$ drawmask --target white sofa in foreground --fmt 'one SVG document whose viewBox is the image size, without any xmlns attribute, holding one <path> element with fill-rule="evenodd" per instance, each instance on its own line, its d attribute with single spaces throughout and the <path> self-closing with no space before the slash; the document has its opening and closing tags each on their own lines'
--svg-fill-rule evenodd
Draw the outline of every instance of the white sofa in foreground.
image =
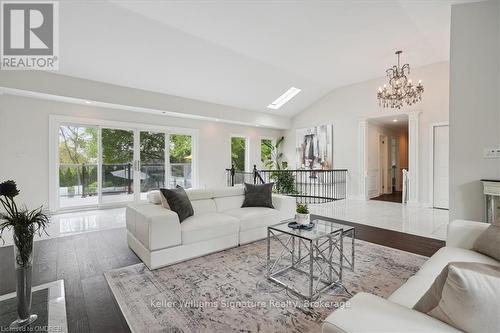
<svg viewBox="0 0 500 333">
<path fill-rule="evenodd" d="M 350 307 L 336 310 L 326 318 L 322 328 L 322 333 L 371 332 L 403 332 L 407 333 L 436 332 L 462 332 L 439 320 L 412 309 L 413 307 L 431 286 L 435 279 L 447 264 L 454 261 L 469 262 L 476 262 L 494 265 L 500 265 L 495 259 L 471 250 L 475 240 L 490 224 L 471 221 L 457 220 L 449 223 L 446 246 L 437 251 L 421 268 L 417 273 L 391 295 L 387 300 L 369 293 L 358 293 L 350 301 Z"/>
<path fill-rule="evenodd" d="M 267 227 L 294 216 L 296 204 L 295 198 L 279 195 L 273 195 L 272 199 L 274 208 L 255 207 L 241 208 L 244 198 L 244 187 L 229 187 L 219 189 L 207 190 L 186 190 L 194 210 L 194 215 L 180 223 L 176 212 L 163 208 L 160 204 L 146 203 L 131 204 L 126 208 L 127 241 L 129 246 L 150 269 L 154 269 L 192 258 L 219 251 L 267 237 Z"/>
</svg>

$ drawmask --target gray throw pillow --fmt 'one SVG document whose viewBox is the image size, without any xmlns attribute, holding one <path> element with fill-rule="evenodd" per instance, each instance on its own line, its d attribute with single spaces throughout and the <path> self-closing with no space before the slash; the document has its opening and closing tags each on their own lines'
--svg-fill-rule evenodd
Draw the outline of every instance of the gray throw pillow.
<svg viewBox="0 0 500 333">
<path fill-rule="evenodd" d="M 473 245 L 473 249 L 477 252 L 481 253 L 500 261 L 500 226 L 490 225 L 475 241 Z"/>
<path fill-rule="evenodd" d="M 274 183 L 269 183 L 257 185 L 245 183 L 245 198 L 242 207 L 261 207 L 274 208 L 272 201 L 272 190 Z"/>
<path fill-rule="evenodd" d="M 194 215 L 194 210 L 185 190 L 181 187 L 178 187 L 174 189 L 166 189 L 164 188 L 160 189 L 161 193 L 163 194 L 166 199 L 171 210 L 177 213 L 179 218 L 179 221 L 182 222 L 187 218 Z"/>
</svg>

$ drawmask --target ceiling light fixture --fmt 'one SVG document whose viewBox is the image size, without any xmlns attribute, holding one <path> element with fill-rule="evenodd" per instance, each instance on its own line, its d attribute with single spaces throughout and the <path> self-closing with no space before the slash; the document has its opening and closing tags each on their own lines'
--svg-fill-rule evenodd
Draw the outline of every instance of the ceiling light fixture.
<svg viewBox="0 0 500 333">
<path fill-rule="evenodd" d="M 397 122 L 398 120 L 397 119 L 393 119 L 393 122 Z"/>
<path fill-rule="evenodd" d="M 395 53 L 398 59 L 397 64 L 386 70 L 387 77 L 389 78 L 389 86 L 385 83 L 383 87 L 378 87 L 377 97 L 379 101 L 379 106 L 386 108 L 388 107 L 400 109 L 405 102 L 407 105 L 411 105 L 420 101 L 421 101 L 424 90 L 421 80 L 415 86 L 410 79 L 406 76 L 410 74 L 410 68 L 409 64 L 404 64 L 401 68 L 400 63 L 400 56 L 403 51 L 396 51 Z"/>
<path fill-rule="evenodd" d="M 276 110 L 280 108 L 286 103 L 299 93 L 302 90 L 295 87 L 292 87 L 289 89 L 283 94 L 279 97 L 273 102 L 269 105 L 267 106 L 268 108 Z"/>
<path fill-rule="evenodd" d="M 93 102 L 86 100 L 88 101 L 85 101 L 86 104 L 91 104 Z"/>
</svg>

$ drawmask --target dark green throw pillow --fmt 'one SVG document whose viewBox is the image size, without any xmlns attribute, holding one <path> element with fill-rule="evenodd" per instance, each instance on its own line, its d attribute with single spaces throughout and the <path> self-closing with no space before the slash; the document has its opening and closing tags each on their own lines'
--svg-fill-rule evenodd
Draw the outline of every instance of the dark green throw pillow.
<svg viewBox="0 0 500 333">
<path fill-rule="evenodd" d="M 162 188 L 160 190 L 166 199 L 169 205 L 171 210 L 177 213 L 179 218 L 179 221 L 182 222 L 187 218 L 194 215 L 194 210 L 185 190 L 181 187 L 178 187 L 174 189 L 168 189 Z"/>
<path fill-rule="evenodd" d="M 261 207 L 274 208 L 272 201 L 272 190 L 274 183 L 269 183 L 258 185 L 256 185 L 245 183 L 245 198 L 242 207 Z"/>
</svg>

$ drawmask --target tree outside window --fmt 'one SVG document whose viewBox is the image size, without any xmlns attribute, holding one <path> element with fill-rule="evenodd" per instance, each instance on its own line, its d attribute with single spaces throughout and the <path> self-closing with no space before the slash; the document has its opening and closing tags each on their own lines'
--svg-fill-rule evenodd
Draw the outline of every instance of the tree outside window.
<svg viewBox="0 0 500 333">
<path fill-rule="evenodd" d="M 231 137 L 231 162 L 233 167 L 238 171 L 245 171 L 246 169 L 245 161 L 246 157 L 246 138 L 242 137 Z"/>
<path fill-rule="evenodd" d="M 273 144 L 271 139 L 261 139 L 261 159 L 262 165 L 264 165 L 269 161 L 272 159 L 272 146 Z"/>
</svg>

